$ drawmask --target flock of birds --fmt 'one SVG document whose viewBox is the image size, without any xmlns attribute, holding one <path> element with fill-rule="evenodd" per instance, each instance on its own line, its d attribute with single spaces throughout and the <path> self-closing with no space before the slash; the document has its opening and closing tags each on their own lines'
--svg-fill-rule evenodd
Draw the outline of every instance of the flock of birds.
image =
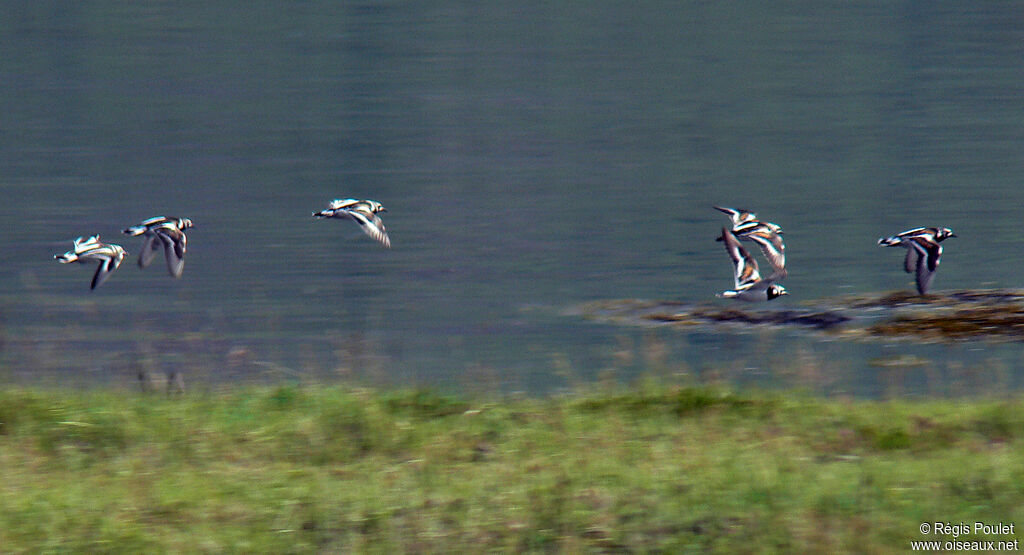
<svg viewBox="0 0 1024 555">
<path fill-rule="evenodd" d="M 138 259 L 139 268 L 144 268 L 150 264 L 159 249 L 163 248 L 169 274 L 177 279 L 183 274 L 187 240 L 185 230 L 194 226 L 189 218 L 173 218 L 158 216 L 124 229 L 123 233 L 130 236 L 143 236 L 143 243 Z M 60 263 L 85 263 L 97 261 L 98 266 L 91 283 L 91 290 L 104 283 L 119 266 L 128 253 L 119 245 L 100 242 L 99 234 L 87 238 L 79 237 L 73 241 L 73 249 L 61 255 L 54 256 Z M 391 245 L 385 226 L 377 214 L 386 211 L 382 204 L 374 200 L 340 199 L 330 202 L 327 209 L 312 214 L 317 218 L 335 218 L 353 220 L 371 237 L 388 249 Z"/>
<path fill-rule="evenodd" d="M 784 287 L 775 283 L 787 276 L 782 228 L 776 224 L 758 220 L 756 214 L 746 210 L 715 206 L 720 211 L 730 216 L 733 228 L 723 227 L 721 236 L 717 240 L 725 243 L 726 250 L 734 264 L 734 289 L 725 291 L 717 296 L 748 301 L 770 301 L 788 293 Z M 943 249 L 940 243 L 948 238 L 957 236 L 948 228 L 922 227 L 908 230 L 892 236 L 878 239 L 878 244 L 887 247 L 903 247 L 907 249 L 903 267 L 907 273 L 915 273 L 917 290 L 922 295 L 926 295 L 939 264 Z M 741 244 L 739 240 L 748 240 L 756 243 L 774 270 L 768 277 L 762 278 L 756 261 Z"/>
<path fill-rule="evenodd" d="M 158 249 L 163 247 L 169 273 L 174 277 L 180 277 L 183 271 L 187 239 L 184 230 L 193 227 L 191 220 L 184 218 L 169 218 L 161 216 L 148 219 L 135 226 L 127 227 L 122 233 L 132 236 L 143 235 L 144 241 L 138 260 L 139 268 L 144 268 L 151 263 Z M 87 238 L 79 237 L 74 240 L 72 250 L 60 255 L 55 255 L 55 259 L 63 263 L 99 261 L 91 285 L 92 290 L 106 281 L 127 255 L 126 251 L 119 245 L 100 242 L 99 234 Z"/>
<path fill-rule="evenodd" d="M 731 298 L 746 301 L 769 301 L 789 293 L 778 282 L 787 276 L 783 231 L 780 225 L 759 220 L 755 214 L 747 210 L 716 206 L 715 208 L 731 217 L 732 227 L 723 227 L 717 241 L 723 242 L 734 267 L 734 288 L 718 294 L 720 298 Z M 190 219 L 158 216 L 122 230 L 128 236 L 143 236 L 143 243 L 138 259 L 139 268 L 144 268 L 151 263 L 159 249 L 163 248 L 169 274 L 177 279 L 183 272 L 187 241 L 185 230 L 194 226 Z M 940 261 L 943 240 L 956 236 L 949 228 L 923 227 L 909 230 L 878 240 L 879 245 L 888 247 L 899 246 L 907 249 L 903 267 L 907 273 L 915 273 L 918 292 L 923 295 L 927 293 Z M 365 233 L 386 248 L 392 246 L 385 227 L 378 214 L 387 211 L 381 203 L 373 200 L 339 199 L 330 202 L 327 208 L 312 214 L 317 218 L 335 218 L 355 221 Z M 80 237 L 74 240 L 74 249 L 54 258 L 62 263 L 99 261 L 91 286 L 92 290 L 106 281 L 128 254 L 120 245 L 101 243 L 99 234 L 88 238 Z M 741 245 L 741 240 L 755 242 L 774 271 L 766 277 L 761 277 L 757 260 Z"/>
</svg>

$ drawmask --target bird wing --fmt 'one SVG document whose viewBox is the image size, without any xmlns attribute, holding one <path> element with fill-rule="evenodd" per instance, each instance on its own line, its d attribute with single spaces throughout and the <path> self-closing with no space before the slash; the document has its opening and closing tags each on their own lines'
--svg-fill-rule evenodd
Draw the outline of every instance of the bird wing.
<svg viewBox="0 0 1024 555">
<path fill-rule="evenodd" d="M 88 240 L 81 237 L 77 238 L 74 242 L 74 246 L 76 254 L 84 254 L 102 244 L 99 241 L 100 237 L 99 235 L 89 236 Z"/>
<path fill-rule="evenodd" d="M 156 217 L 150 218 L 141 222 L 140 225 L 147 227 L 168 222 L 170 220 L 164 216 L 158 216 Z"/>
<path fill-rule="evenodd" d="M 186 250 L 186 235 L 174 226 L 156 228 L 155 233 L 163 244 L 168 271 L 173 277 L 177 278 L 181 276 L 183 271 L 185 250 Z"/>
<path fill-rule="evenodd" d="M 152 261 L 156 253 L 158 239 L 155 234 L 149 234 L 145 236 L 138 258 L 138 265 L 141 269 L 147 267 Z"/>
<path fill-rule="evenodd" d="M 911 247 L 917 252 L 916 275 L 916 282 L 918 290 L 921 295 L 926 294 L 930 286 L 941 257 L 942 247 L 937 243 L 930 241 L 923 237 L 916 237 L 911 242 Z"/>
<path fill-rule="evenodd" d="M 918 249 L 912 245 L 907 246 L 907 251 L 904 263 L 905 272 L 910 273 L 915 272 L 917 267 L 920 256 Z"/>
<path fill-rule="evenodd" d="M 91 289 L 94 289 L 105 282 L 116 268 L 118 266 L 114 262 L 114 258 L 107 256 L 95 256 L 99 259 L 99 263 L 91 284 Z"/>
<path fill-rule="evenodd" d="M 328 210 L 334 210 L 351 207 L 361 202 L 358 199 L 336 199 L 331 201 L 328 206 Z"/>
<path fill-rule="evenodd" d="M 391 243 L 386 231 L 383 221 L 373 213 L 359 210 L 350 210 L 346 213 L 359 224 L 365 233 L 380 243 L 386 248 L 391 248 Z"/>
<path fill-rule="evenodd" d="M 723 227 L 720 239 L 725 243 L 725 247 L 735 267 L 734 274 L 735 289 L 740 290 L 751 287 L 760 280 L 758 265 L 751 255 L 744 249 L 737 238 L 728 229 Z"/>
<path fill-rule="evenodd" d="M 923 236 L 934 236 L 936 231 L 932 228 L 919 227 L 904 231 L 893 237 L 901 239 L 908 239 Z"/>
<path fill-rule="evenodd" d="M 778 280 L 787 275 L 785 267 L 785 249 L 782 237 L 766 226 L 762 224 L 741 235 L 736 235 L 742 239 L 748 239 L 758 244 L 765 257 L 770 263 L 774 270 L 774 275 Z"/>
<path fill-rule="evenodd" d="M 916 249 L 920 257 L 924 259 L 928 270 L 934 272 L 939 264 L 941 255 L 943 251 L 942 245 L 925 237 L 915 237 L 910 242 L 912 246 Z"/>
<path fill-rule="evenodd" d="M 730 216 L 730 218 L 734 226 L 736 226 L 742 223 L 756 219 L 756 215 L 748 210 L 730 208 L 728 207 L 714 206 L 714 208 Z"/>
<path fill-rule="evenodd" d="M 931 284 L 935 272 L 928 269 L 924 257 L 920 257 L 917 265 L 916 278 L 917 291 L 922 295 L 926 294 Z"/>
</svg>

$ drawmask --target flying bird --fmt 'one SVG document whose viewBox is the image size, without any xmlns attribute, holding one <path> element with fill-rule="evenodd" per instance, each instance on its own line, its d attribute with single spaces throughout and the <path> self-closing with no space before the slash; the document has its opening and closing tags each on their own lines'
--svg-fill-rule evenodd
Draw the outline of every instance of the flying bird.
<svg viewBox="0 0 1024 555">
<path fill-rule="evenodd" d="M 929 289 L 939 263 L 944 248 L 939 244 L 945 239 L 957 236 L 948 228 L 926 228 L 922 227 L 905 231 L 896 235 L 879 239 L 877 244 L 887 247 L 903 246 L 907 251 L 904 261 L 904 270 L 908 273 L 915 273 L 917 289 L 920 295 L 925 295 Z"/>
<path fill-rule="evenodd" d="M 92 280 L 90 289 L 94 289 L 106 281 L 112 272 L 117 269 L 127 253 L 120 245 L 101 243 L 99 234 L 88 238 L 79 237 L 73 241 L 74 249 L 61 255 L 57 255 L 53 257 L 62 263 L 70 263 L 74 262 L 85 263 L 93 261 L 99 261 L 97 269 Z"/>
<path fill-rule="evenodd" d="M 774 272 L 780 280 L 786 276 L 785 246 L 782 237 L 783 231 L 779 225 L 769 222 L 763 222 L 757 219 L 756 214 L 746 210 L 715 206 L 720 211 L 729 215 L 733 223 L 732 232 L 738 239 L 751 241 L 756 243 L 765 257 L 773 267 Z M 722 241 L 721 236 L 717 240 Z"/>
<path fill-rule="evenodd" d="M 187 238 L 183 230 L 193 227 L 192 221 L 187 218 L 171 218 L 160 216 L 145 220 L 137 225 L 126 228 L 122 232 L 130 236 L 144 235 L 144 241 L 138 259 L 139 268 L 145 268 L 151 263 L 159 248 L 163 247 L 168 270 L 171 276 L 177 278 L 182 275 L 187 244 Z"/>
<path fill-rule="evenodd" d="M 784 276 L 776 272 L 766 278 L 761 278 L 757 262 L 742 246 L 736 236 L 727 228 L 723 227 L 721 235 L 718 240 L 724 242 L 726 250 L 734 265 L 734 289 L 725 291 L 717 296 L 724 298 L 734 298 L 745 301 L 770 301 L 788 293 L 784 287 L 774 282 Z"/>
<path fill-rule="evenodd" d="M 372 200 L 338 199 L 330 202 L 327 209 L 312 214 L 317 218 L 336 218 L 354 220 L 367 235 L 380 243 L 386 248 L 391 248 L 391 243 L 383 222 L 377 214 L 387 211 L 381 203 Z"/>
</svg>

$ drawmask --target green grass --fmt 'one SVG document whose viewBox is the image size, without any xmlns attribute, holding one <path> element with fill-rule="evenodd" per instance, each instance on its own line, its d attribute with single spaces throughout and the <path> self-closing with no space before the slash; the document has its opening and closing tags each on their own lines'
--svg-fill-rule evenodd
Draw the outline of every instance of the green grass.
<svg viewBox="0 0 1024 555">
<path fill-rule="evenodd" d="M 912 539 L 954 539 L 920 535 L 921 522 L 1006 522 L 1024 526 L 1024 408 L 1021 397 L 1008 400 L 864 401 L 824 400 L 797 393 L 739 393 L 718 389 L 647 385 L 631 389 L 581 391 L 554 399 L 464 398 L 428 391 L 375 391 L 341 386 L 252 388 L 173 399 L 116 391 L 60 392 L 32 389 L 0 390 L 0 550 L 7 552 L 357 552 L 380 553 L 544 552 L 906 552 Z"/>
</svg>

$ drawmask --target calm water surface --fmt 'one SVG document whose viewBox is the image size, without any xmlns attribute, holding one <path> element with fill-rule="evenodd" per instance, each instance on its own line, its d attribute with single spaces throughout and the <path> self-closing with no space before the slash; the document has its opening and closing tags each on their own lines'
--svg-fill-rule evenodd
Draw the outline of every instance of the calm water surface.
<svg viewBox="0 0 1024 555">
<path fill-rule="evenodd" d="M 7 7 L 0 23 L 0 179 L 5 263 L 0 270 L 4 380 L 86 384 L 126 381 L 140 364 L 183 369 L 198 382 L 317 378 L 544 392 L 604 377 L 623 380 L 648 370 L 681 379 L 796 385 L 828 393 L 942 395 L 991 391 L 1024 386 L 1024 349 L 1014 344 L 917 345 L 911 342 L 843 343 L 788 330 L 634 328 L 589 322 L 563 313 L 578 303 L 599 299 L 644 298 L 727 304 L 713 295 L 731 285 L 731 267 L 715 237 L 726 220 L 712 204 L 748 207 L 786 228 L 790 296 L 765 308 L 786 308 L 836 295 L 913 287 L 900 268 L 902 254 L 877 248 L 876 239 L 911 227 L 941 225 L 958 232 L 948 245 L 934 288 L 1022 287 L 1019 225 L 1024 148 L 1024 11 L 1016 2 L 842 3 L 797 2 L 769 10 L 758 3 L 594 2 L 582 7 L 531 1 L 503 3 L 450 2 L 177 4 L 128 3 L 104 6 L 41 2 Z M 139 242 L 119 235 L 125 226 L 158 214 L 193 218 L 185 276 L 172 281 L 158 262 L 141 272 L 131 257 L 101 289 L 89 293 L 90 269 L 53 262 L 75 236 L 99 233 L 137 253 Z M 372 198 L 384 203 L 393 250 L 382 250 L 349 223 L 311 219 L 331 198 Z M 908 352 L 931 362 L 911 369 L 880 369 L 870 361 Z"/>
</svg>

